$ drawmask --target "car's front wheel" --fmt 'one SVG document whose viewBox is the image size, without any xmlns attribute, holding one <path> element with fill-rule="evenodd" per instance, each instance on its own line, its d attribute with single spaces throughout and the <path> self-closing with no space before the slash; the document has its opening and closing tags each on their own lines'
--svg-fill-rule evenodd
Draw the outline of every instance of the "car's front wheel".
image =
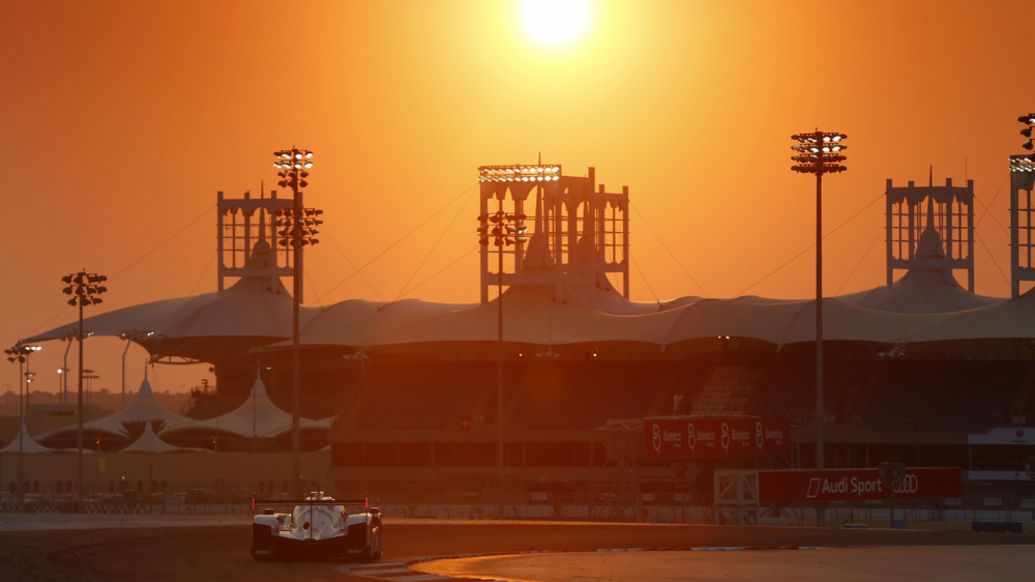
<svg viewBox="0 0 1035 582">
<path fill-rule="evenodd" d="M 371 544 L 366 547 L 362 556 L 363 561 L 370 562 L 378 560 L 382 555 L 381 539 L 379 533 L 375 533 L 371 535 Z"/>
</svg>

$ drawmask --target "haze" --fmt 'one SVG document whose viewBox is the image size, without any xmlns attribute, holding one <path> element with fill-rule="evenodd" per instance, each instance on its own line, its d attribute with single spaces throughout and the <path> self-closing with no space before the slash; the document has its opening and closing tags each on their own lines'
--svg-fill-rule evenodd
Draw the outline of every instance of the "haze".
<svg viewBox="0 0 1035 582">
<path fill-rule="evenodd" d="M 318 152 L 306 202 L 327 212 L 323 243 L 306 257 L 307 304 L 326 304 L 350 298 L 391 299 L 403 295 L 448 302 L 477 301 L 476 167 L 484 163 L 562 163 L 566 174 L 581 174 L 591 165 L 610 190 L 629 184 L 632 198 L 632 299 L 645 302 L 686 295 L 808 297 L 812 289 L 813 210 L 812 181 L 790 171 L 790 134 L 817 127 L 849 134 L 848 171 L 825 182 L 826 230 L 844 225 L 826 240 L 826 290 L 843 293 L 883 284 L 883 191 L 885 178 L 926 183 L 930 165 L 936 181 L 974 179 L 977 196 L 977 293 L 1008 294 L 1007 155 L 1019 151 L 1016 116 L 1034 108 L 1035 80 L 1028 74 L 1035 10 L 1031 2 L 866 2 L 590 2 L 591 17 L 580 39 L 560 46 L 538 43 L 525 31 L 517 2 L 14 2 L 6 4 L 0 43 L 6 67 L 0 97 L 0 150 L 6 163 L 0 272 L 6 281 L 0 312 L 3 345 L 75 318 L 60 292 L 60 276 L 82 267 L 110 275 L 110 291 L 96 313 L 148 301 L 215 290 L 215 191 L 237 195 L 272 183 L 271 151 L 294 144 Z M 119 346 L 97 343 L 95 364 L 107 387 L 117 390 Z M 52 391 L 61 349 L 56 343 L 34 359 L 33 367 L 47 371 L 40 387 Z M 7 366 L 0 379 L 17 390 L 17 368 Z M 194 376 L 164 386 L 181 390 Z M 360 276 L 347 277 L 376 257 Z"/>
</svg>

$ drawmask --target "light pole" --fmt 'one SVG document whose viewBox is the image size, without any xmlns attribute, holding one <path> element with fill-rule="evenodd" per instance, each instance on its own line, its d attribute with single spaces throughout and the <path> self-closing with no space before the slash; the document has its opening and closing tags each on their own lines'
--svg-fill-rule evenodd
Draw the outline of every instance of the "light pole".
<svg viewBox="0 0 1035 582">
<path fill-rule="evenodd" d="M 68 373 L 70 371 L 68 367 L 68 357 L 72 342 L 72 336 L 68 335 L 67 337 L 63 338 L 66 342 L 66 348 L 64 352 L 62 367 L 57 370 L 59 377 L 59 388 L 61 393 L 60 402 L 63 405 L 67 404 L 67 395 Z"/>
<path fill-rule="evenodd" d="M 1019 132 L 1027 140 L 1021 145 L 1025 150 L 1032 151 L 1035 147 L 1035 113 L 1018 116 L 1018 121 L 1026 127 Z M 1010 169 L 1011 173 L 1026 173 L 1035 172 L 1035 154 L 1010 155 Z"/>
<path fill-rule="evenodd" d="M 300 395 L 301 391 L 300 364 L 300 310 L 303 288 L 303 246 L 317 244 L 317 226 L 323 222 L 319 217 L 324 211 L 303 207 L 302 190 L 309 185 L 306 180 L 313 165 L 313 152 L 294 147 L 274 152 L 275 161 L 273 165 L 278 171 L 279 187 L 290 187 L 293 192 L 293 204 L 290 210 L 282 209 L 278 214 L 279 244 L 286 247 L 290 246 L 293 256 L 292 364 L 292 493 L 295 499 L 302 498 L 302 483 L 300 449 Z"/>
<path fill-rule="evenodd" d="M 61 290 L 67 295 L 71 296 L 68 300 L 68 304 L 78 307 L 78 363 L 79 371 L 77 393 L 77 489 L 78 503 L 77 510 L 81 510 L 83 494 L 83 393 L 84 369 L 83 365 L 85 332 L 84 327 L 84 307 L 88 305 L 96 305 L 102 303 L 101 294 L 107 292 L 107 288 L 101 284 L 107 280 L 106 276 L 95 273 L 86 272 L 85 268 L 77 272 L 62 277 L 62 281 L 66 286 Z"/>
<path fill-rule="evenodd" d="M 99 375 L 94 373 L 94 370 L 88 368 L 88 369 L 83 370 L 84 374 L 83 377 L 86 382 L 86 404 L 88 405 L 92 404 L 92 390 L 93 380 L 100 379 Z"/>
<path fill-rule="evenodd" d="M 822 178 L 824 174 L 844 172 L 847 168 L 840 163 L 847 159 L 841 152 L 847 148 L 843 142 L 847 139 L 847 135 L 837 132 L 823 132 L 818 130 L 812 132 L 796 134 L 791 137 L 797 142 L 792 148 L 797 153 L 791 157 L 795 164 L 791 169 L 796 172 L 814 174 L 816 178 L 816 303 L 815 330 L 816 422 L 815 464 L 817 469 L 824 469 L 824 427 L 825 417 L 823 371 L 823 318 L 822 235 Z M 821 509 L 817 513 L 817 525 L 824 526 L 825 518 Z"/>
<path fill-rule="evenodd" d="M 499 196 L 497 212 L 479 215 L 480 225 L 477 229 L 480 237 L 479 241 L 482 246 L 492 245 L 496 247 L 498 258 L 497 287 L 497 332 L 498 349 L 497 370 L 497 490 L 498 515 L 501 520 L 504 516 L 503 509 L 503 488 L 504 448 L 503 416 L 504 370 L 503 325 L 503 260 L 504 248 L 526 240 L 525 234 L 527 227 L 521 224 L 526 217 L 522 214 L 508 214 L 503 209 L 503 198 Z"/>
<path fill-rule="evenodd" d="M 24 483 L 23 456 L 24 444 L 23 433 L 28 433 L 25 429 L 25 417 L 26 407 L 24 402 L 25 382 L 28 378 L 28 372 L 26 372 L 28 357 L 33 351 L 38 351 L 41 346 L 31 346 L 18 344 L 4 351 L 9 362 L 19 364 L 19 422 L 17 439 L 19 444 L 18 449 L 18 479 L 17 490 L 20 499 L 24 494 Z"/>
</svg>

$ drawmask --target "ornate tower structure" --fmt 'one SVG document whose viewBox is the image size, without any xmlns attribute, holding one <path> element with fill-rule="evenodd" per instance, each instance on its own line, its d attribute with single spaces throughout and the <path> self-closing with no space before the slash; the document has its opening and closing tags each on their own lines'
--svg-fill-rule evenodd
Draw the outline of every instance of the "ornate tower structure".
<svg viewBox="0 0 1035 582">
<path fill-rule="evenodd" d="M 292 261 L 293 254 L 290 245 L 282 244 L 277 225 L 278 216 L 292 208 L 293 202 L 290 198 L 278 199 L 275 191 L 271 191 L 269 199 L 262 195 L 259 199 L 252 198 L 249 192 L 245 192 L 242 198 L 233 199 L 224 197 L 224 193 L 219 190 L 217 198 L 217 288 L 221 294 L 227 286 L 227 278 L 243 278 L 247 277 L 268 278 L 270 289 L 282 289 L 279 277 L 291 277 L 294 273 Z"/>
<path fill-rule="evenodd" d="M 968 180 L 966 187 L 954 186 L 951 178 L 947 178 L 944 186 L 933 186 L 933 175 L 927 187 L 917 186 L 912 180 L 904 187 L 895 187 L 891 179 L 886 180 L 886 285 L 894 283 L 894 270 L 899 269 L 914 269 L 965 270 L 967 275 L 967 290 L 974 292 L 974 241 L 973 180 Z"/>
<path fill-rule="evenodd" d="M 1032 191 L 1035 184 L 1035 156 L 1027 155 L 1011 156 L 1010 205 L 1011 263 L 1011 295 L 1015 298 L 1020 295 L 1022 281 L 1035 281 L 1035 257 L 1033 235 L 1035 228 L 1032 217 L 1035 210 L 1032 205 Z"/>
<path fill-rule="evenodd" d="M 498 208 L 518 219 L 518 227 L 525 227 L 524 236 L 511 247 L 504 248 L 503 285 L 552 285 L 560 298 L 565 288 L 602 289 L 629 298 L 629 190 L 625 185 L 620 193 L 608 193 L 604 186 L 595 184 L 595 169 L 591 167 L 585 177 L 563 175 L 560 165 L 529 165 L 483 166 L 479 168 L 480 194 L 480 216 L 486 217 Z M 490 290 L 499 280 L 490 257 L 498 249 L 482 246 L 480 258 L 480 296 L 483 303 L 488 302 Z M 492 228 L 484 217 L 481 227 Z"/>
</svg>

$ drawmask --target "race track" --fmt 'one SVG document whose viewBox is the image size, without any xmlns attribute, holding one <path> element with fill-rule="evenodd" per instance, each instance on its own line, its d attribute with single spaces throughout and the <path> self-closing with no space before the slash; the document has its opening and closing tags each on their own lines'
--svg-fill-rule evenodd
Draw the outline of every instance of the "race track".
<svg viewBox="0 0 1035 582">
<path fill-rule="evenodd" d="M 45 531 L 0 531 L 0 572 L 4 572 L 4 580 L 42 580 L 87 582 L 97 580 L 125 581 L 234 580 L 253 582 L 282 582 L 287 579 L 324 580 L 360 580 L 341 572 L 339 563 L 256 563 L 249 558 L 250 526 L 182 526 L 141 529 L 68 529 Z M 832 547 L 1006 544 L 1033 543 L 1032 537 L 1013 534 L 973 534 L 957 532 L 913 532 L 761 527 L 652 525 L 583 523 L 402 520 L 385 519 L 385 561 L 469 553 L 501 553 L 534 550 L 595 550 L 599 548 L 651 548 L 697 546 L 824 546 Z M 782 554 L 807 554 L 803 551 Z"/>
</svg>

